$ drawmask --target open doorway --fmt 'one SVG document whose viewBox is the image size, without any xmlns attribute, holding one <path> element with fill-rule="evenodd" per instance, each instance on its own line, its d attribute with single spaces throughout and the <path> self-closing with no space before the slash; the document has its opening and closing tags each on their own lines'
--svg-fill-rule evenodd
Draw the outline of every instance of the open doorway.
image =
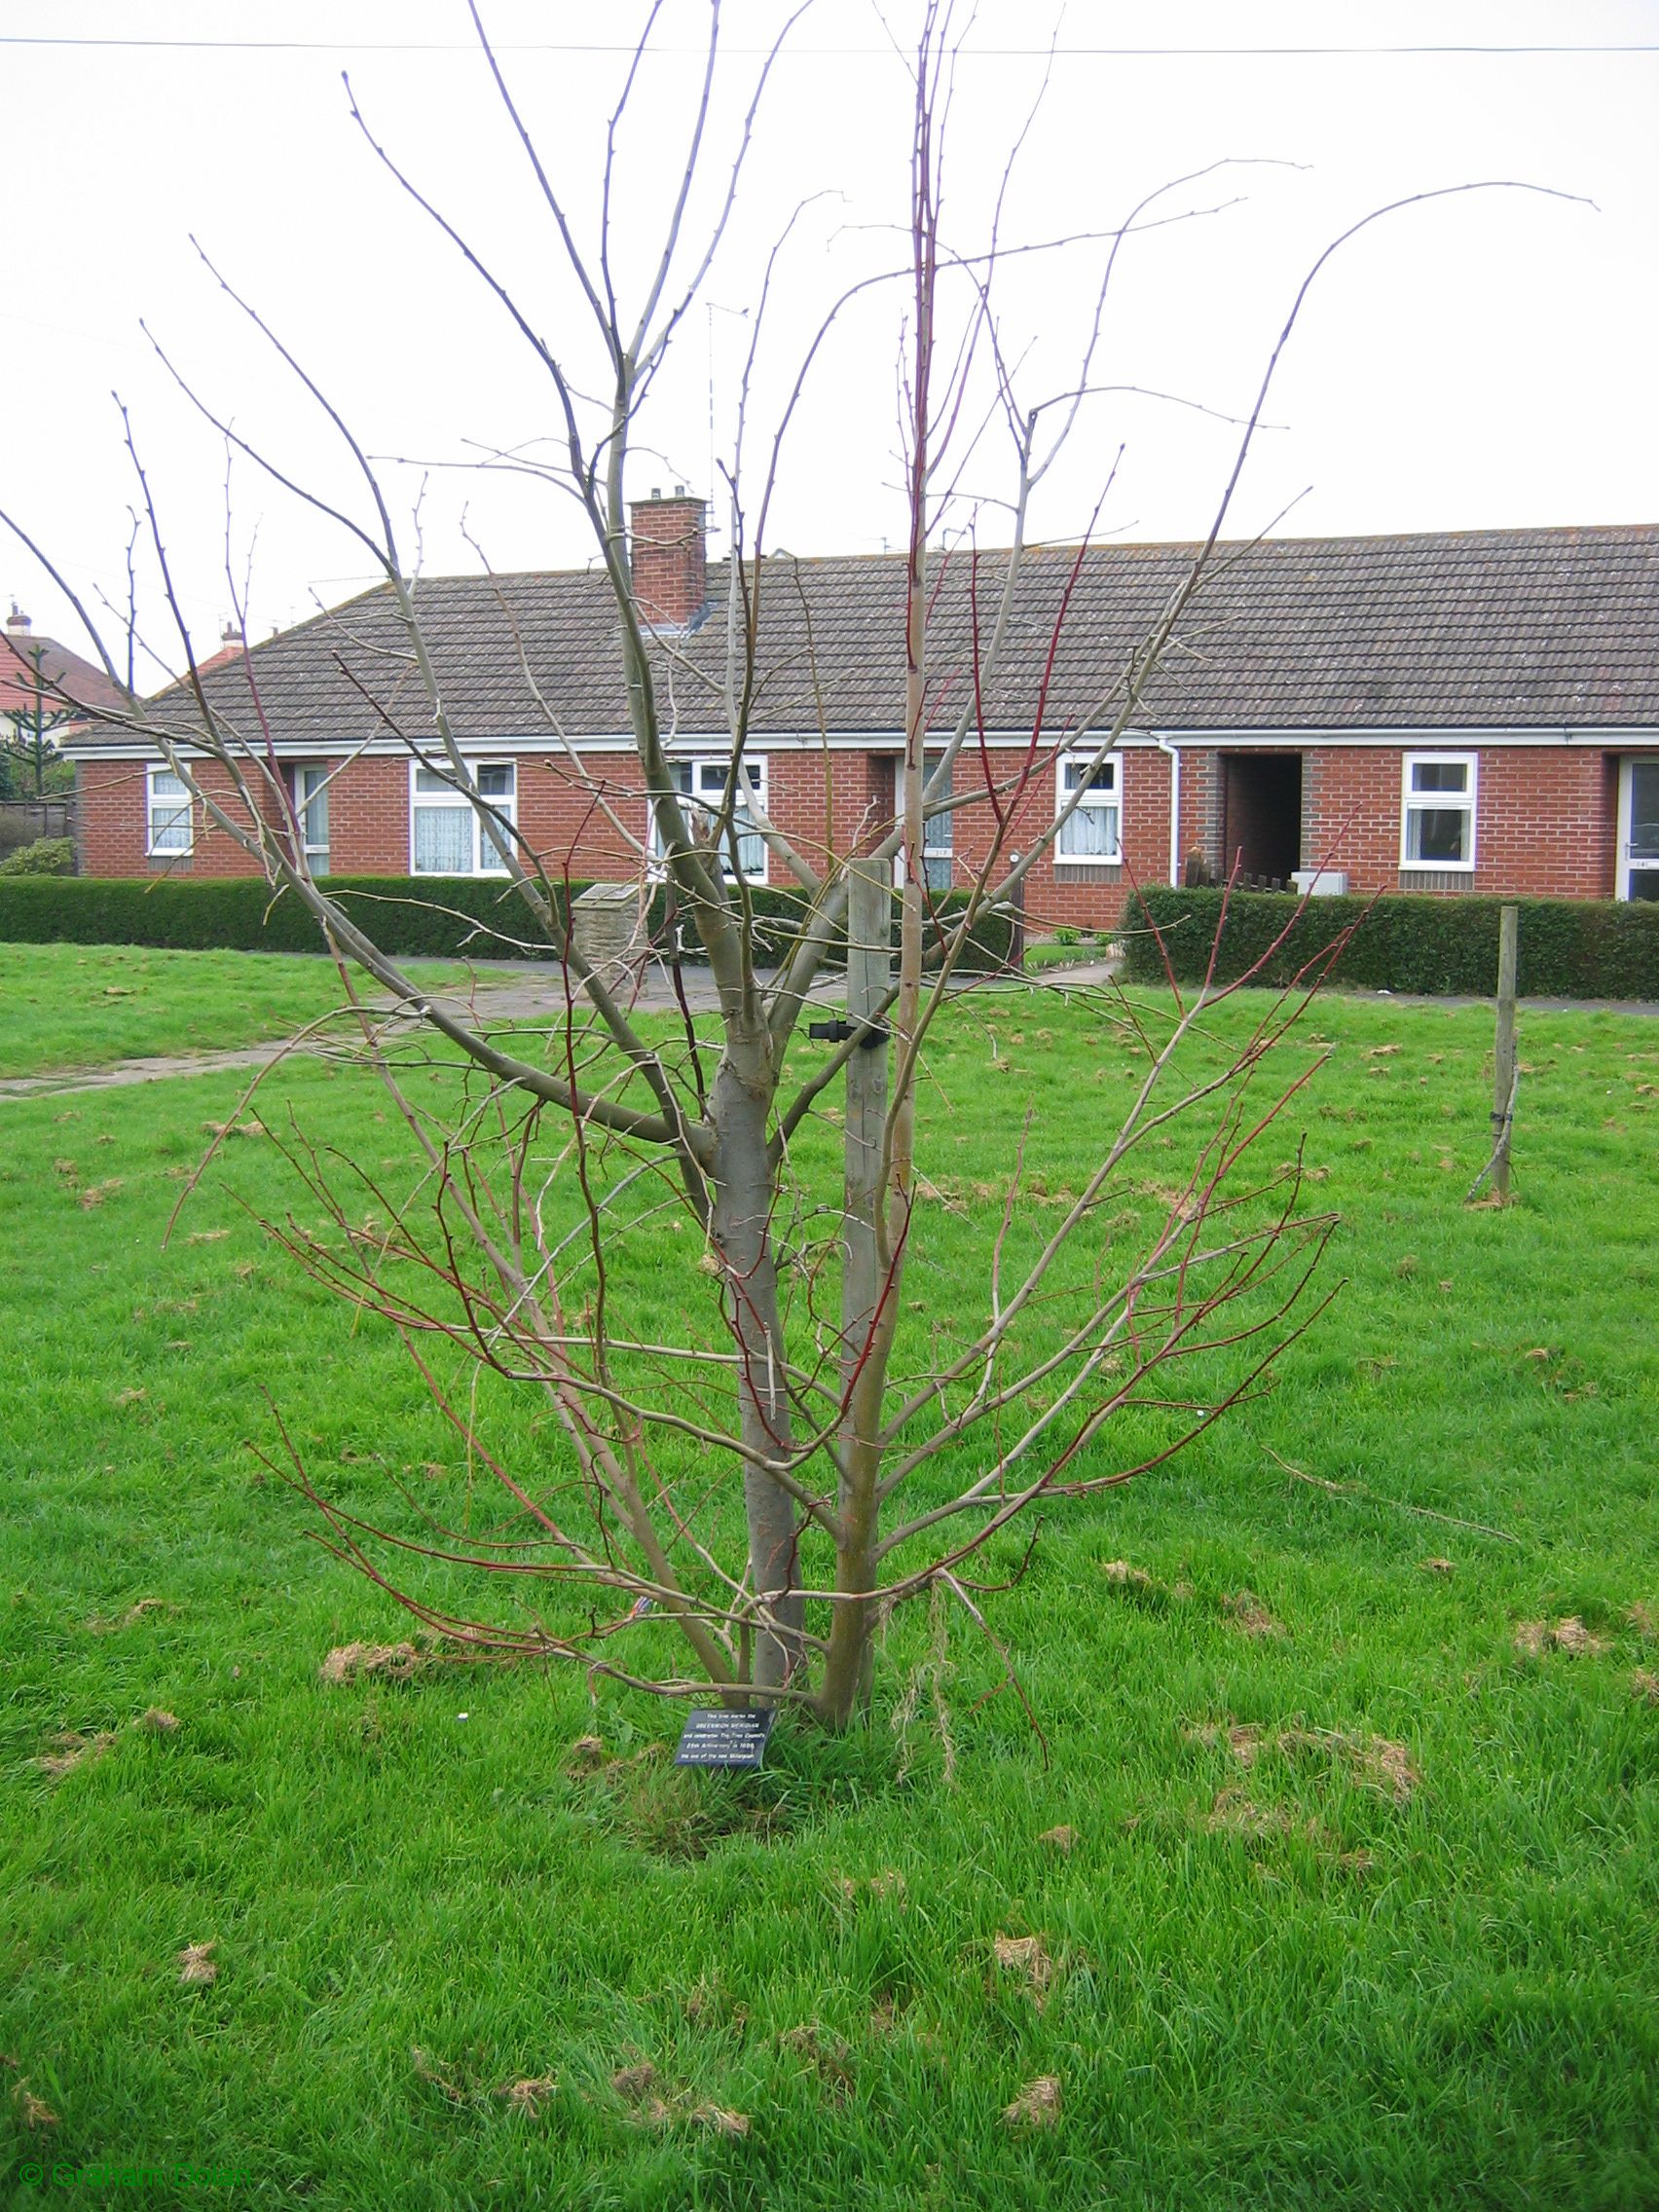
<svg viewBox="0 0 1659 2212">
<path fill-rule="evenodd" d="M 1236 862 L 1242 878 L 1277 882 L 1289 889 L 1293 872 L 1301 866 L 1302 755 L 1291 753 L 1222 754 L 1222 873 L 1228 876 Z"/>
</svg>

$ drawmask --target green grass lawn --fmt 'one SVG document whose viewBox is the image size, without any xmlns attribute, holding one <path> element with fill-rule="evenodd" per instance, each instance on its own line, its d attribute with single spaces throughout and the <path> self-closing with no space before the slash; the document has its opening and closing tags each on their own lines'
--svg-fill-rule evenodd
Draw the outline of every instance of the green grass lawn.
<svg viewBox="0 0 1659 2212">
<path fill-rule="evenodd" d="M 289 1036 L 341 1004 L 342 992 L 331 962 L 287 955 L 188 952 L 119 946 L 0 944 L 0 1078 L 94 1069 L 126 1059 L 231 1050 Z M 431 983 L 460 976 L 455 965 L 416 963 L 411 971 Z"/>
<path fill-rule="evenodd" d="M 1490 1014 L 1331 999 L 1311 1018 L 1335 1053 L 1300 1110 L 1316 1198 L 1343 1216 L 1327 1264 L 1340 1300 L 1285 1360 L 1277 1388 L 1137 1486 L 1051 1511 L 1026 1576 L 988 1605 L 1048 1739 L 1048 1762 L 983 1639 L 920 1604 L 890 1629 L 873 1727 L 837 1742 L 782 1721 L 758 1780 L 677 1775 L 663 1760 L 678 1715 L 572 1672 L 425 1665 L 409 1679 L 320 1680 L 331 1648 L 402 1637 L 406 1616 L 306 1540 L 315 1515 L 263 1468 L 279 1410 L 314 1473 L 350 1510 L 396 1516 L 387 1475 L 459 1502 L 468 1470 L 395 1342 L 300 1278 L 254 1220 L 313 1212 L 270 1139 L 231 1140 L 161 1249 L 184 1179 L 240 1093 L 235 1075 L 3 1105 L 4 1334 L 0 1811 L 0 2201 L 27 2158 L 240 2164 L 236 2203 L 319 2207 L 1649 2207 L 1659 2200 L 1659 1507 L 1653 1498 L 1659 1026 L 1618 1015 L 1524 1014 L 1516 1206 L 1496 1213 L 1461 1203 L 1488 1142 Z M 916 1332 L 949 1324 L 983 1251 L 1026 1110 L 1052 1188 L 1134 1081 L 1130 1056 L 1085 1010 L 984 993 L 948 1015 L 922 1108 L 927 1163 L 949 1202 L 925 1211 L 909 1284 Z M 288 1062 L 260 1109 L 394 1180 L 405 1147 L 367 1076 Z M 498 1409 L 521 1470 L 557 1468 L 557 1445 L 531 1414 Z M 1053 2125 L 1006 2125 L 1003 2110 L 1041 2080 L 1059 2084 Z M 180 1980 L 189 1947 L 206 1945 L 212 1979 Z M 5 953 L 0 1010 L 26 971 Z"/>
<path fill-rule="evenodd" d="M 1107 958 L 1114 940 L 1108 935 L 1083 934 L 1073 931 L 1064 939 L 1056 937 L 1031 939 L 1026 941 L 1023 958 L 1023 972 L 1028 977 L 1038 977 L 1049 971 L 1098 962 Z"/>
</svg>

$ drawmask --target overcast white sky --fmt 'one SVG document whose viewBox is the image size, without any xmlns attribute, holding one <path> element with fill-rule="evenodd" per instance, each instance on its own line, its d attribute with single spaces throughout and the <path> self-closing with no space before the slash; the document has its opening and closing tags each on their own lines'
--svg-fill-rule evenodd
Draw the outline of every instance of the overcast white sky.
<svg viewBox="0 0 1659 2212">
<path fill-rule="evenodd" d="M 1414 207 L 1368 231 L 1325 272 L 1292 346 L 1234 517 L 1235 530 L 1322 535 L 1659 519 L 1654 373 L 1659 325 L 1659 0 L 1073 0 L 1058 20 L 1059 57 L 1010 195 L 1004 242 L 1111 228 L 1155 185 L 1225 159 L 1265 165 L 1218 171 L 1166 203 L 1220 211 L 1137 239 L 1124 256 L 1096 378 L 1243 411 L 1301 276 L 1327 240 L 1380 203 L 1467 181 L 1506 177 L 1596 203 L 1493 191 Z M 593 352 L 521 152 L 508 136 L 458 0 L 0 0 L 8 182 L 0 501 L 45 540 L 77 589 L 120 600 L 131 477 L 110 390 L 127 400 L 201 651 L 227 613 L 225 452 L 166 379 L 138 327 L 142 316 L 197 387 L 251 439 L 327 497 L 364 504 L 312 403 L 240 320 L 190 247 L 193 232 L 326 389 L 372 453 L 444 464 L 548 436 L 557 427 L 547 383 L 493 300 L 378 166 L 348 115 L 345 68 L 377 133 L 517 291 L 531 319 L 594 383 Z M 902 252 L 908 157 L 907 82 L 869 0 L 820 0 L 793 36 L 762 109 L 738 221 L 671 361 L 629 489 L 711 484 L 710 383 L 721 454 L 765 256 L 793 206 L 815 193 L 781 270 L 759 372 L 762 404 L 776 397 L 837 286 Z M 826 353 L 790 444 L 769 536 L 797 552 L 873 551 L 903 534 L 895 429 L 896 289 L 849 315 Z M 1206 416 L 1118 392 L 1092 400 L 1035 514 L 1043 535 L 1082 533 L 1121 446 L 1125 452 L 1096 528 L 1131 538 L 1188 537 L 1206 529 L 1236 435 Z M 487 0 L 486 18 L 551 171 L 585 223 L 610 97 L 640 8 Z M 1041 0 L 980 0 L 957 77 L 945 225 L 977 246 L 985 208 L 1040 81 L 1051 14 Z M 240 463 L 232 475 L 231 561 L 252 577 L 250 629 L 264 635 L 370 580 L 363 549 Z M 430 571 L 474 569 L 461 515 L 500 570 L 582 564 L 591 551 L 571 502 L 534 479 L 437 466 L 426 481 L 421 553 Z M 619 256 L 626 284 L 681 165 L 708 0 L 667 0 L 620 153 Z M 1011 269 L 1001 323 L 1028 400 L 1066 387 L 1102 248 Z M 730 0 L 730 92 L 715 122 L 729 128 L 782 8 L 773 0 Z M 0 590 L 71 644 L 75 618 L 19 547 L 0 543 Z M 1001 454 L 988 444 L 965 474 L 983 543 L 1000 542 Z M 1207 52 L 1420 46 L 1569 52 Z M 181 657 L 152 598 L 143 627 L 166 661 Z M 407 517 L 419 474 L 391 466 L 391 490 Z M 887 21 L 909 37 L 908 0 L 888 0 Z"/>
</svg>

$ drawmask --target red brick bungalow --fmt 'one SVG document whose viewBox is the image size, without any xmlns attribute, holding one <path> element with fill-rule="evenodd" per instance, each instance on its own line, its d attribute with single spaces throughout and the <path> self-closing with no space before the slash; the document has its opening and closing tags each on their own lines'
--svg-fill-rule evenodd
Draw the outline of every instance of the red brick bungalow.
<svg viewBox="0 0 1659 2212">
<path fill-rule="evenodd" d="M 1130 881 L 1168 881 L 1192 863 L 1272 880 L 1324 868 L 1331 888 L 1606 898 L 1659 898 L 1659 528 L 1619 527 L 1345 539 L 1283 539 L 1220 547 L 1121 738 L 1027 887 L 1034 921 L 1102 926 L 1118 919 Z M 649 832 L 619 672 L 616 612 L 603 574 L 578 571 L 422 580 L 416 598 L 447 712 L 487 797 L 511 817 L 550 872 L 584 881 L 628 879 L 649 854 Z M 317 873 L 497 873 L 473 812 L 421 762 L 432 720 L 385 587 L 240 654 L 219 657 L 203 679 L 217 716 L 283 766 Z M 757 800 L 808 858 L 851 848 L 892 819 L 903 692 L 903 567 L 900 557 L 776 557 L 766 562 L 748 761 Z M 1014 847 L 1040 835 L 1115 719 L 1131 657 L 1188 572 L 1191 546 L 1115 545 L 1028 553 L 1005 649 L 956 770 L 954 809 L 929 830 L 927 872 L 934 885 L 966 882 L 993 833 L 984 780 L 1014 793 Z M 658 626 L 657 682 L 679 775 L 688 793 L 720 788 L 727 759 L 728 569 L 706 562 L 703 502 L 679 494 L 633 507 L 636 590 Z M 96 724 L 76 739 L 83 868 L 92 875 L 244 874 L 253 864 L 189 798 L 147 740 Z M 940 563 L 930 634 L 931 726 L 943 738 L 976 692 L 974 636 L 989 637 L 1006 557 L 955 555 Z M 758 836 L 742 841 L 740 862 L 756 882 L 784 879 Z M 200 711 L 178 686 L 154 711 L 186 737 Z M 1049 671 L 1040 744 L 1031 726 Z"/>
</svg>

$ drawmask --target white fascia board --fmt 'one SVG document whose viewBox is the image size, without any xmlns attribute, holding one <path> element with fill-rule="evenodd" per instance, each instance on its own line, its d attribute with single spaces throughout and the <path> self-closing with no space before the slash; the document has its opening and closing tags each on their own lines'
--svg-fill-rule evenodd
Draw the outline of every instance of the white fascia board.
<svg viewBox="0 0 1659 2212">
<path fill-rule="evenodd" d="M 1228 729 L 1130 728 L 1115 738 L 1105 728 L 1079 732 L 1050 729 L 1038 743 L 1041 754 L 1159 747 L 1162 741 L 1198 750 L 1301 750 L 1358 747 L 1438 751 L 1507 747 L 1559 748 L 1575 745 L 1602 750 L 1650 749 L 1659 739 L 1659 727 L 1591 725 L 1512 727 L 1454 725 L 1419 725 L 1379 728 Z M 746 741 L 748 752 L 830 750 L 903 754 L 904 734 L 897 729 L 819 732 L 753 730 Z M 678 732 L 664 744 L 671 756 L 719 755 L 729 748 L 729 734 L 717 731 L 700 734 Z M 632 735 L 622 732 L 570 739 L 569 748 L 579 753 L 632 751 Z M 496 740 L 498 752 L 563 753 L 566 742 L 541 736 Z M 999 750 L 1030 748 L 1030 729 L 999 729 L 983 732 L 983 743 Z M 954 729 L 930 729 L 925 738 L 930 751 L 948 743 Z M 463 753 L 487 751 L 481 740 L 461 739 Z M 972 731 L 963 743 L 966 751 L 981 741 Z"/>
<path fill-rule="evenodd" d="M 1577 748 L 1604 751 L 1641 749 L 1652 743 L 1659 729 L 1595 724 L 1512 727 L 1455 725 L 1418 725 L 1382 728 L 1216 729 L 1165 728 L 1156 734 L 1128 731 L 1122 742 L 1126 746 L 1155 743 L 1161 737 L 1185 750 L 1271 750 L 1274 752 L 1364 748 L 1409 751 L 1469 751 L 1510 748 Z"/>
<path fill-rule="evenodd" d="M 1515 727 L 1419 725 L 1383 728 L 1198 729 L 1173 727 L 1125 730 L 1110 748 L 1152 749 L 1162 739 L 1185 750 L 1275 751 L 1370 748 L 1415 751 L 1580 747 L 1602 751 L 1647 751 L 1659 746 L 1659 726 L 1589 725 Z M 462 755 L 474 758 L 634 753 L 632 733 L 619 731 L 561 739 L 544 733 L 460 738 Z M 820 732 L 753 730 L 746 749 L 755 754 L 788 751 L 903 754 L 903 733 L 893 729 Z M 411 757 L 411 747 L 394 737 L 350 740 L 315 735 L 273 740 L 269 748 L 278 759 L 337 758 L 349 756 Z M 141 761 L 161 757 L 162 747 L 135 735 L 122 742 L 62 742 L 59 751 L 70 759 Z M 672 757 L 719 756 L 730 747 L 729 732 L 678 733 L 664 743 Z M 1039 752 L 1083 751 L 1108 744 L 1107 731 L 1051 731 L 1040 741 Z M 1031 746 L 1030 730 L 985 731 L 983 743 L 1000 751 Z M 181 736 L 170 741 L 181 756 L 201 757 L 203 749 Z M 929 731 L 929 747 L 945 744 L 952 731 Z M 250 749 L 265 754 L 267 742 L 259 738 Z M 967 747 L 981 742 L 971 733 Z"/>
<path fill-rule="evenodd" d="M 619 731 L 560 738 L 541 732 L 527 735 L 462 736 L 457 740 L 463 756 L 486 759 L 513 756 L 635 754 L 632 732 Z M 412 758 L 411 746 L 396 738 L 342 739 L 319 734 L 301 738 L 251 739 L 246 750 L 263 756 L 269 750 L 279 759 L 314 759 L 352 756 Z M 881 752 L 903 753 L 904 741 L 902 730 L 830 732 L 751 732 L 745 750 L 755 754 L 786 750 Z M 66 756 L 96 760 L 160 758 L 163 747 L 136 734 L 123 741 L 63 746 Z M 670 757 L 716 757 L 730 751 L 729 731 L 678 732 L 663 743 Z M 175 751 L 186 756 L 203 757 L 205 749 L 180 736 L 168 738 Z M 1029 733 L 997 734 L 987 739 L 998 746 L 1028 745 Z M 441 756 L 441 747 L 435 744 L 422 750 L 422 757 Z"/>
</svg>

